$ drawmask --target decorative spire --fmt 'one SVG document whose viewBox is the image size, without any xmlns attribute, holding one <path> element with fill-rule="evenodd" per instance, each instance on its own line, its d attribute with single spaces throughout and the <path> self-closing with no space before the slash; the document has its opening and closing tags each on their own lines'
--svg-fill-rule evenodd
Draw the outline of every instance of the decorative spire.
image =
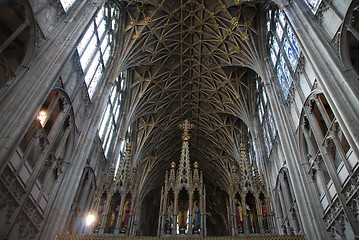
<svg viewBox="0 0 359 240">
<path fill-rule="evenodd" d="M 240 179 L 239 179 L 241 186 L 242 190 L 244 188 L 246 177 L 247 173 L 246 175 L 245 162 L 245 156 L 242 155 L 245 155 L 245 148 L 243 143 L 241 143 L 240 146 L 240 157 L 239 161 L 240 173 Z"/>
<path fill-rule="evenodd" d="M 169 186 L 173 187 L 175 185 L 176 179 L 176 172 L 175 168 L 176 166 L 175 162 L 172 162 L 171 165 L 171 167 L 168 174 L 168 182 Z"/>
<path fill-rule="evenodd" d="M 253 168 L 255 180 L 255 182 L 258 190 L 259 189 L 263 186 L 261 185 L 263 185 L 261 177 L 259 173 L 258 168 L 256 162 L 254 162 L 253 164 Z"/>
<path fill-rule="evenodd" d="M 232 180 L 231 185 L 232 183 L 233 192 L 238 192 L 238 190 L 239 192 L 240 182 L 237 171 L 237 167 L 235 166 L 233 166 L 232 169 Z"/>
<path fill-rule="evenodd" d="M 201 178 L 200 180 L 200 176 L 198 166 L 198 162 L 195 162 L 194 164 L 193 175 L 192 182 L 200 182 Z"/>
<path fill-rule="evenodd" d="M 182 139 L 183 140 L 182 147 L 180 162 L 179 169 L 179 175 L 178 180 L 180 185 L 188 187 L 189 183 L 190 173 L 190 163 L 189 146 L 189 142 L 188 142 L 190 138 L 189 131 L 191 129 L 195 126 L 192 124 L 186 119 L 183 123 L 178 126 L 183 130 L 183 134 Z"/>
<path fill-rule="evenodd" d="M 127 143 L 126 146 L 124 160 L 125 164 L 124 168 L 124 172 L 122 174 L 123 189 L 121 190 L 127 191 L 132 189 L 131 182 L 132 184 L 132 180 L 131 180 L 133 172 L 131 170 L 132 149 L 132 148 L 130 143 Z"/>
</svg>

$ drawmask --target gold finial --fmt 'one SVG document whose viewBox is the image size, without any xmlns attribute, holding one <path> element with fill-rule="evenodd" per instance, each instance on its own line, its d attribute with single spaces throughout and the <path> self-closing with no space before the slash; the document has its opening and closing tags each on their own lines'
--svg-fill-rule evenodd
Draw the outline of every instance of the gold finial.
<svg viewBox="0 0 359 240">
<path fill-rule="evenodd" d="M 176 165 L 175 162 L 172 162 L 171 164 L 171 168 L 175 168 Z"/>
<path fill-rule="evenodd" d="M 183 131 L 183 135 L 182 138 L 184 141 L 188 141 L 190 139 L 189 130 L 193 128 L 195 126 L 192 124 L 186 119 L 183 123 L 179 125 L 181 129 L 182 127 Z"/>
<path fill-rule="evenodd" d="M 195 162 L 194 163 L 194 167 L 195 169 L 199 167 L 197 166 L 199 166 L 197 161 Z"/>
</svg>

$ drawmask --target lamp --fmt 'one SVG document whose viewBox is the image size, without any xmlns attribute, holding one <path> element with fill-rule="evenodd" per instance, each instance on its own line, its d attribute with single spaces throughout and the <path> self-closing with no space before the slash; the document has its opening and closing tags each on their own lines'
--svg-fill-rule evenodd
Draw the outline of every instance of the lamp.
<svg viewBox="0 0 359 240">
<path fill-rule="evenodd" d="M 44 127 L 46 120 L 47 116 L 47 112 L 44 110 L 40 110 L 40 111 L 37 116 L 37 118 L 40 122 L 41 126 Z"/>
</svg>

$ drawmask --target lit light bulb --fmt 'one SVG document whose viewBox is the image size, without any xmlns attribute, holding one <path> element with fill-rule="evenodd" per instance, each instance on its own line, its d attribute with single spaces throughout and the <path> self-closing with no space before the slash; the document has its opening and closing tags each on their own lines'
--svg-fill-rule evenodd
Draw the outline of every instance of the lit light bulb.
<svg viewBox="0 0 359 240">
<path fill-rule="evenodd" d="M 47 118 L 47 114 L 46 111 L 42 110 L 38 113 L 37 118 L 40 122 L 41 126 L 44 127 L 46 118 Z"/>
<path fill-rule="evenodd" d="M 95 219 L 95 215 L 91 213 L 89 213 L 86 218 L 86 226 L 90 226 L 94 223 Z"/>
</svg>

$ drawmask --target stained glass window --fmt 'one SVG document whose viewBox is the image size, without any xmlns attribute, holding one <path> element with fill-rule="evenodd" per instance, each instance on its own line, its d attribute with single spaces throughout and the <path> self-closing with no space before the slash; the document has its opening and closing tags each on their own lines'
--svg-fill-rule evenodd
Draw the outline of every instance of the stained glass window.
<svg viewBox="0 0 359 240">
<path fill-rule="evenodd" d="M 90 99 L 92 100 L 98 85 L 101 82 L 102 76 L 105 71 L 115 44 L 113 42 L 115 38 L 112 35 L 116 33 L 117 25 L 114 29 L 109 27 L 114 27 L 118 21 L 119 11 L 118 7 L 107 2 L 100 10 L 90 25 L 77 47 L 77 50 L 80 57 L 80 61 L 85 77 L 85 82 L 87 86 Z"/>
<path fill-rule="evenodd" d="M 276 32 L 278 36 L 278 37 L 280 40 L 283 36 L 283 29 L 280 23 L 278 21 L 276 24 Z"/>
<path fill-rule="evenodd" d="M 305 0 L 306 5 L 309 7 L 314 14 L 316 13 L 322 1 L 323 0 Z"/>
<path fill-rule="evenodd" d="M 299 45 L 296 39 L 295 35 L 290 27 L 287 27 L 287 36 L 289 37 L 287 37 L 290 41 L 292 45 L 294 50 L 295 50 L 296 54 L 298 55 L 300 51 Z"/>
<path fill-rule="evenodd" d="M 259 82 L 257 85 L 257 103 L 258 115 L 260 123 L 260 126 L 262 126 L 262 133 L 265 149 L 269 157 L 271 150 L 273 146 L 273 141 L 275 140 L 276 136 L 276 127 L 272 114 L 270 104 L 269 104 L 264 86 L 260 83 L 260 79 L 261 78 L 257 77 L 257 82 Z"/>
<path fill-rule="evenodd" d="M 268 22 L 276 28 L 272 31 L 268 31 L 269 47 L 269 53 L 273 68 L 276 74 L 279 86 L 283 93 L 284 99 L 287 99 L 289 91 L 292 86 L 293 79 L 292 74 L 295 72 L 300 54 L 300 48 L 296 37 L 294 33 L 288 23 L 286 22 L 284 14 L 277 10 L 270 10 L 275 14 L 268 14 Z"/>
<path fill-rule="evenodd" d="M 290 64 L 293 69 L 296 67 L 297 61 L 297 57 L 294 52 L 292 47 L 289 42 L 287 38 L 285 38 L 284 41 L 283 46 L 288 58 Z"/>
</svg>

